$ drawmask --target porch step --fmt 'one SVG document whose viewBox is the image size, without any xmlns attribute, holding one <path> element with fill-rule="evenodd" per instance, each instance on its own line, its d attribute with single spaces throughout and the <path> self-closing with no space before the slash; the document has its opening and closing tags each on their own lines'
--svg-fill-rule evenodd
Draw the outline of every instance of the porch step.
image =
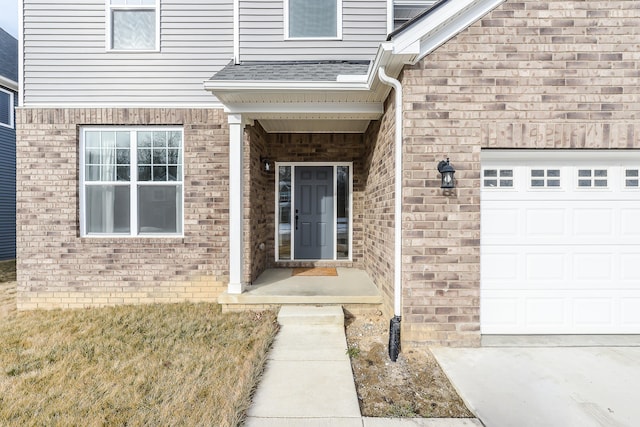
<svg viewBox="0 0 640 427">
<path fill-rule="evenodd" d="M 278 315 L 278 323 L 281 325 L 333 325 L 344 326 L 344 315 L 342 307 L 338 305 L 322 306 L 302 306 L 288 305 L 281 308 Z"/>
</svg>

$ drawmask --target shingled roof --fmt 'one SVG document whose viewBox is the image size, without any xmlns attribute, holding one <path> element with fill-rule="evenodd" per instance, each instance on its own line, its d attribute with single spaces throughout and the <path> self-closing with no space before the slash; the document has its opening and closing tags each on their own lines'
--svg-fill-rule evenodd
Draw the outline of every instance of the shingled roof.
<svg viewBox="0 0 640 427">
<path fill-rule="evenodd" d="M 230 63 L 214 75 L 210 80 L 243 81 L 336 81 L 338 75 L 367 75 L 369 68 L 370 61 L 284 61 L 280 62 L 245 62 L 238 64 Z"/>
<path fill-rule="evenodd" d="M 18 82 L 18 41 L 16 39 L 1 28 L 0 29 L 0 75 L 15 82 Z"/>
</svg>

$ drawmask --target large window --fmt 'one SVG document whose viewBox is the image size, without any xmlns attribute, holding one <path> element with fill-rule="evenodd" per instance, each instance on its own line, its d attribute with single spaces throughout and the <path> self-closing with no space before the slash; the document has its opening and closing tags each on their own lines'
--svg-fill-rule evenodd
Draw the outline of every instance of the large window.
<svg viewBox="0 0 640 427">
<path fill-rule="evenodd" d="M 159 28 L 159 23 L 158 0 L 107 0 L 108 10 L 109 30 L 109 35 L 108 48 L 114 50 L 132 50 L 139 51 L 158 50 Z"/>
<path fill-rule="evenodd" d="M 311 38 L 315 39 L 322 38 L 338 39 L 342 37 L 341 25 L 342 17 L 342 0 L 285 0 L 285 11 L 286 15 L 285 20 L 287 27 L 286 37 L 291 38 Z"/>
<path fill-rule="evenodd" d="M 13 108 L 14 102 L 12 93 L 1 88 L 0 89 L 0 126 L 3 126 L 13 128 Z"/>
<path fill-rule="evenodd" d="M 81 138 L 81 232 L 82 236 L 126 235 L 130 236 L 143 235 L 181 235 L 183 220 L 183 134 L 181 129 L 171 128 L 83 128 Z"/>
</svg>

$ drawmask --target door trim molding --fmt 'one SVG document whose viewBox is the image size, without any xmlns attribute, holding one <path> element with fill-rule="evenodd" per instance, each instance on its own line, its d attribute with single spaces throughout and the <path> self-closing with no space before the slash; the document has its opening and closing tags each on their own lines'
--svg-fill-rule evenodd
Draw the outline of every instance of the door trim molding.
<svg viewBox="0 0 640 427">
<path fill-rule="evenodd" d="M 275 162 L 274 214 L 275 219 L 274 240 L 274 254 L 275 262 L 298 262 L 302 263 L 306 262 L 323 261 L 346 262 L 352 262 L 353 256 L 353 162 Z M 291 181 L 290 186 L 291 190 L 290 201 L 290 218 L 293 218 L 295 202 L 295 172 L 294 170 L 296 166 L 308 167 L 321 166 L 329 166 L 333 167 L 333 193 L 334 201 L 337 200 L 337 167 L 344 166 L 349 167 L 349 177 L 348 181 L 349 185 L 348 193 L 349 215 L 348 221 L 349 227 L 348 235 L 349 251 L 349 258 L 337 259 L 337 226 L 334 227 L 334 240 L 333 257 L 329 259 L 309 260 L 311 259 L 295 259 L 294 240 L 295 229 L 291 228 L 290 243 L 291 241 L 291 259 L 285 260 L 279 259 L 279 230 L 280 226 L 279 203 L 280 194 L 279 175 L 279 169 L 282 165 L 291 167 Z M 337 203 L 333 203 L 333 221 L 337 224 Z"/>
</svg>

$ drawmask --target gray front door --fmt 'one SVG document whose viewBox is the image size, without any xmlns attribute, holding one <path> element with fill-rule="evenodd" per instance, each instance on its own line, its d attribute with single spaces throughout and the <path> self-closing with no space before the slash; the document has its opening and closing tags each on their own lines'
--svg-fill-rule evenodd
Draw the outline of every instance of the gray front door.
<svg viewBox="0 0 640 427">
<path fill-rule="evenodd" d="M 334 217 L 333 184 L 333 166 L 296 166 L 295 171 L 295 190 L 294 225 L 295 229 L 294 246 L 294 259 L 334 259 Z"/>
</svg>

